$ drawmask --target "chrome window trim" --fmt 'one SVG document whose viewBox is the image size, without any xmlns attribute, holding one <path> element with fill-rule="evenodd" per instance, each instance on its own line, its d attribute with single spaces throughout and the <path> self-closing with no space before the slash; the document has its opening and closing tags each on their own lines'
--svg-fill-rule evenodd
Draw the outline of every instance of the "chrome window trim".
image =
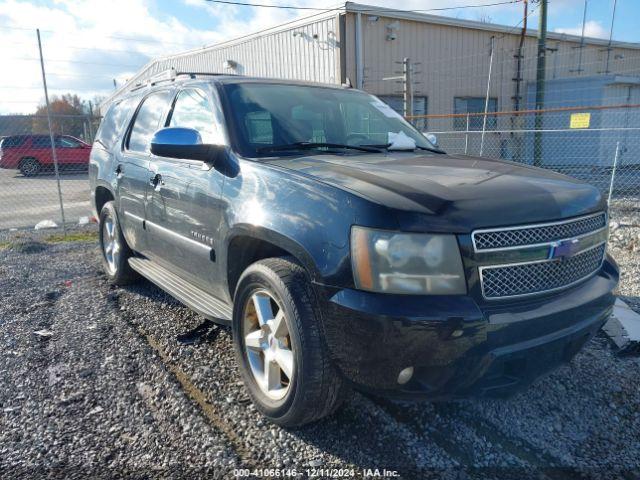
<svg viewBox="0 0 640 480">
<path fill-rule="evenodd" d="M 572 257 L 600 247 L 605 244 L 605 248 L 599 266 L 591 273 L 573 282 L 559 287 L 527 293 L 494 297 L 488 297 L 485 295 L 483 274 L 484 270 L 496 269 L 499 268 L 520 266 L 533 264 L 554 262 L 563 261 L 556 259 L 550 259 L 528 262 L 519 262 L 506 264 L 496 265 L 479 266 L 478 271 L 482 295 L 484 300 L 491 301 L 499 301 L 507 299 L 520 298 L 551 293 L 569 288 L 586 280 L 597 274 L 601 269 L 605 259 L 607 250 L 606 247 L 607 242 L 605 241 L 577 252 Z"/>
<path fill-rule="evenodd" d="M 539 247 L 546 246 L 550 246 L 557 242 L 575 238 L 581 238 L 582 236 L 589 235 L 599 232 L 608 228 L 608 213 L 603 211 L 592 214 L 559 221 L 524 225 L 512 227 L 502 227 L 474 230 L 471 235 L 474 252 L 479 253 L 513 250 L 518 249 Z M 526 244 L 507 247 L 500 247 L 488 249 L 477 249 L 475 234 L 509 231 L 532 229 L 565 224 L 576 222 L 603 215 L 605 216 L 605 227 L 577 236 L 572 236 L 535 244 Z"/>
</svg>

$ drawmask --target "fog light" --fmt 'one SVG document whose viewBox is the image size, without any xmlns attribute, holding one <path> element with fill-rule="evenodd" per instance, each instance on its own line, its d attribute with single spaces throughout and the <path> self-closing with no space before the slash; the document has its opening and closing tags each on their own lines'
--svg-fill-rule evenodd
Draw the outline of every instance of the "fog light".
<svg viewBox="0 0 640 480">
<path fill-rule="evenodd" d="M 412 377 L 414 372 L 414 368 L 411 366 L 404 369 L 399 373 L 398 378 L 398 383 L 401 384 L 405 384 L 410 381 Z"/>
</svg>

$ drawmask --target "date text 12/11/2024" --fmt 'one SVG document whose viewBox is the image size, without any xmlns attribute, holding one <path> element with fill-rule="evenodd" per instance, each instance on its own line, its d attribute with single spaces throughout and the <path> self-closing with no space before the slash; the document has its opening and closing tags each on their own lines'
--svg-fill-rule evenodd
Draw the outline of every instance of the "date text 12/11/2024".
<svg viewBox="0 0 640 480">
<path fill-rule="evenodd" d="M 293 468 L 287 469 L 267 468 L 263 469 L 260 468 L 256 469 L 234 469 L 234 477 L 270 477 L 293 478 L 300 476 L 307 478 L 348 478 L 355 477 L 356 473 L 355 469 L 343 468 L 315 468 L 297 469 Z M 359 473 L 365 478 L 392 478 L 399 477 L 398 471 L 385 469 L 371 468 L 366 468 Z"/>
</svg>

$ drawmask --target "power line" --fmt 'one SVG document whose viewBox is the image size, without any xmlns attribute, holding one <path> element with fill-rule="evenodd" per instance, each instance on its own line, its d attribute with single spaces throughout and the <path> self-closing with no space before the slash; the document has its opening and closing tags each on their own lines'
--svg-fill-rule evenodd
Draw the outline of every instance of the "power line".
<svg viewBox="0 0 640 480">
<path fill-rule="evenodd" d="M 485 4 L 475 4 L 447 7 L 443 7 L 427 9 L 403 10 L 381 7 L 377 7 L 369 9 L 357 9 L 358 12 L 403 12 L 416 13 L 455 10 L 474 8 L 479 8 L 519 3 L 523 0 L 508 0 L 504 1 Z M 288 5 L 279 5 L 237 1 L 229 0 L 203 0 L 209 3 L 214 3 L 241 6 L 295 10 L 308 10 L 322 12 L 329 12 L 345 8 L 344 6 L 329 8 L 311 7 Z"/>
<path fill-rule="evenodd" d="M 101 38 L 106 38 L 142 43 L 146 43 L 159 44 L 157 43 L 167 44 L 178 45 L 190 47 L 200 47 L 201 45 L 192 43 L 180 42 L 172 42 L 163 40 L 149 39 L 139 38 L 125 37 L 114 35 L 100 35 Z M 7 25 L 0 25 L 0 29 L 16 30 L 27 31 L 35 31 L 37 28 L 29 27 L 23 27 Z M 42 29 L 41 28 L 40 32 L 51 33 L 59 33 L 59 31 Z"/>
<path fill-rule="evenodd" d="M 517 28 L 527 19 L 531 16 L 539 9 L 540 5 L 539 2 L 537 5 L 530 10 L 526 16 L 527 17 L 524 17 L 517 23 L 513 26 L 506 32 L 496 38 L 498 40 L 499 40 L 505 37 L 509 34 L 513 32 Z"/>
<path fill-rule="evenodd" d="M 358 9 L 357 12 L 366 13 L 420 13 L 444 11 L 469 9 L 516 4 L 520 3 L 524 0 L 505 0 L 499 2 L 463 5 L 451 7 L 443 7 L 428 9 L 405 10 L 382 7 L 378 7 L 367 9 Z M 326 8 L 267 4 L 235 1 L 231 0 L 203 0 L 211 3 L 215 3 L 232 5 L 295 10 L 307 10 L 316 11 L 320 14 L 335 11 L 345 10 L 344 4 L 333 8 Z M 107 38 L 132 42 L 142 43 L 157 44 L 159 40 L 127 37 L 116 35 L 101 35 L 101 38 Z M 166 44 L 177 45 L 199 49 L 204 45 L 182 42 L 171 42 L 162 40 L 162 44 Z M 31 27 L 23 27 L 7 25 L 0 25 L 0 29 L 31 31 L 36 29 Z M 301 19 L 297 19 L 278 25 L 278 27 L 299 21 Z M 54 30 L 40 29 L 41 32 L 50 33 L 58 33 Z M 254 33 L 261 33 L 272 29 L 275 27 L 271 27 Z"/>
<path fill-rule="evenodd" d="M 128 54 L 135 53 L 145 54 L 147 53 L 136 50 L 128 49 L 121 49 L 98 47 L 99 46 L 89 47 L 84 47 L 66 44 L 62 44 L 56 42 L 54 47 L 60 48 L 77 50 L 100 51 L 109 52 L 130 53 Z M 25 42 L 9 41 L 3 43 L 6 44 L 28 46 L 33 46 L 33 42 Z M 165 48 L 160 40 L 158 43 L 152 46 L 159 48 Z"/>
<path fill-rule="evenodd" d="M 135 68 L 137 69 L 141 67 L 141 65 L 134 65 L 111 63 L 95 62 L 74 60 L 62 59 L 51 59 L 47 58 L 45 62 L 66 63 L 78 64 L 87 65 L 92 65 L 105 66 L 125 68 Z M 6 57 L 5 60 L 26 61 L 39 61 L 39 59 L 31 57 Z"/>
</svg>

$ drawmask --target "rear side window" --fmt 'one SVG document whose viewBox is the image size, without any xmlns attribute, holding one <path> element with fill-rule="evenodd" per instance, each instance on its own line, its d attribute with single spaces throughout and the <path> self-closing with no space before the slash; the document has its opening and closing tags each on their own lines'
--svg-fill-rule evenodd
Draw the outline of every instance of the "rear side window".
<svg viewBox="0 0 640 480">
<path fill-rule="evenodd" d="M 152 94 L 145 98 L 135 117 L 133 126 L 132 126 L 127 144 L 128 150 L 139 152 L 149 152 L 150 142 L 153 135 L 159 127 L 161 119 L 169 102 L 169 96 L 170 92 L 164 91 Z"/>
<path fill-rule="evenodd" d="M 25 136 L 8 136 L 10 137 L 6 137 L 0 141 L 0 146 L 3 148 L 19 147 L 25 144 L 26 138 Z"/>
<path fill-rule="evenodd" d="M 51 148 L 51 141 L 49 136 L 34 136 L 32 140 L 32 144 L 33 148 Z"/>
<path fill-rule="evenodd" d="M 123 124 L 135 102 L 135 98 L 130 98 L 113 105 L 109 108 L 101 124 L 96 136 L 96 141 L 103 145 L 106 148 L 110 149 L 117 141 L 123 126 Z"/>
</svg>

